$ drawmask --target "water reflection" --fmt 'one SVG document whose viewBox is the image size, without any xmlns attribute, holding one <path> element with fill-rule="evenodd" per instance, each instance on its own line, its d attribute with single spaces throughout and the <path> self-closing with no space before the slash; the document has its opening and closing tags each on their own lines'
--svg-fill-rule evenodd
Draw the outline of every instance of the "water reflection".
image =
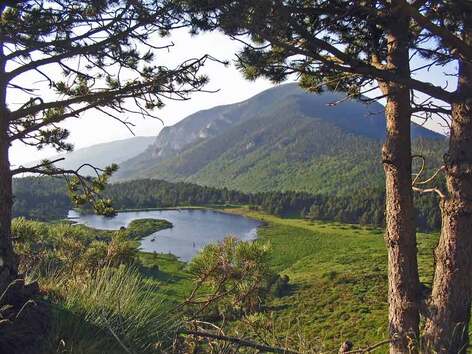
<svg viewBox="0 0 472 354">
<path fill-rule="evenodd" d="M 132 220 L 145 218 L 164 219 L 170 221 L 175 227 L 160 231 L 144 238 L 141 243 L 141 249 L 148 252 L 171 253 L 183 260 L 188 261 L 202 248 L 206 245 L 223 239 L 229 234 L 234 235 L 242 240 L 254 240 L 257 235 L 257 228 L 261 225 L 258 221 L 238 215 L 229 214 L 211 210 L 201 209 L 178 209 L 172 210 L 129 212 L 122 212 L 111 218 L 95 215 L 80 215 L 73 211 L 69 212 L 69 217 L 82 224 L 99 229 L 113 230 L 128 225 Z"/>
</svg>

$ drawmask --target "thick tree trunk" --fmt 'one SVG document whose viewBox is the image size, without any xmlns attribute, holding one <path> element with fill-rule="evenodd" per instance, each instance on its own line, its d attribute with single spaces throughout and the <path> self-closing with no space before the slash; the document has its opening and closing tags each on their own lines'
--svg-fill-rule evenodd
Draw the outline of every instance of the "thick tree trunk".
<svg viewBox="0 0 472 354">
<path fill-rule="evenodd" d="M 466 97 L 462 102 L 453 104 L 452 109 L 452 116 L 451 133 L 448 153 L 445 158 L 446 175 L 448 195 L 441 203 L 442 217 L 442 227 L 440 240 L 435 252 L 436 267 L 430 304 L 430 310 L 425 329 L 425 340 L 429 350 L 439 353 L 447 353 L 454 354 L 466 352 L 469 340 L 468 333 L 472 296 L 472 63 L 459 62 L 459 75 L 458 92 Z M 468 42 L 472 44 L 472 32 L 469 27 Z"/>
<path fill-rule="evenodd" d="M 412 181 L 410 127 L 411 112 L 410 101 L 410 93 L 408 88 L 394 83 L 384 83 L 380 85 L 388 96 L 386 108 L 387 136 L 382 152 L 386 181 L 386 230 L 385 239 L 388 250 L 388 269 L 389 289 L 388 293 L 389 309 L 389 330 L 390 336 L 393 340 L 390 346 L 390 353 L 409 353 L 413 351 L 419 332 L 419 311 L 418 302 L 419 280 L 417 260 L 416 231 L 413 202 Z M 388 67 L 406 77 L 410 77 L 408 46 L 408 19 L 400 13 L 396 13 L 394 17 L 398 19 L 392 26 L 388 39 Z"/>
<path fill-rule="evenodd" d="M 399 338 L 391 344 L 391 353 L 409 353 L 414 343 L 418 339 L 419 317 L 418 297 L 419 283 L 415 226 L 412 191 L 411 186 L 411 160 L 409 107 L 405 107 L 402 102 L 405 98 L 409 103 L 409 92 L 399 92 L 393 93 L 386 108 L 388 126 L 387 140 L 383 149 L 383 157 L 386 180 L 386 230 L 385 239 L 388 250 L 388 267 L 389 289 L 388 295 L 389 305 L 389 331 L 392 339 Z"/>
</svg>

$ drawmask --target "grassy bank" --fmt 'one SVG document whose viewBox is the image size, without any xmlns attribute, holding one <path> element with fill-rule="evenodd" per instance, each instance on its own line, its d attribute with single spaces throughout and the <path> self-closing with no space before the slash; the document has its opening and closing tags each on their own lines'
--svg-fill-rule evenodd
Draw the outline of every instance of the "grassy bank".
<svg viewBox="0 0 472 354">
<path fill-rule="evenodd" d="M 354 225 L 297 219 L 286 219 L 243 208 L 225 208 L 225 212 L 240 214 L 261 221 L 263 225 L 258 232 L 260 242 L 269 242 L 271 246 L 271 266 L 275 272 L 290 276 L 291 292 L 286 296 L 269 301 L 266 311 L 260 314 L 258 320 L 261 326 L 271 326 L 279 338 L 277 344 L 288 339 L 289 346 L 298 348 L 307 347 L 324 352 L 335 349 L 346 339 L 353 341 L 358 348 L 385 339 L 387 334 L 387 258 L 382 229 Z M 149 284 L 158 287 L 158 297 L 167 302 L 176 304 L 182 301 L 190 292 L 193 285 L 191 277 L 187 272 L 184 264 L 172 255 L 142 253 L 139 255 L 142 265 L 141 272 Z M 418 237 L 419 259 L 422 283 L 431 284 L 433 262 L 432 251 L 437 241 L 437 234 L 419 234 Z M 242 323 L 235 323 L 233 329 L 241 334 Z M 293 342 L 295 339 L 303 341 L 303 345 Z M 385 352 L 383 347 L 378 352 Z"/>
<path fill-rule="evenodd" d="M 259 240 L 271 244 L 271 266 L 277 273 L 288 275 L 290 279 L 291 291 L 287 296 L 271 300 L 265 312 L 261 313 L 257 321 L 262 326 L 270 326 L 279 338 L 278 344 L 285 340 L 293 348 L 309 347 L 324 352 L 338 348 L 340 343 L 347 339 L 353 341 L 358 348 L 385 339 L 387 335 L 387 258 L 382 229 L 354 225 L 297 219 L 286 219 L 243 208 L 225 208 L 224 212 L 235 213 L 259 220 L 264 224 L 258 231 Z M 183 263 L 171 255 L 140 254 L 141 263 L 145 266 L 144 271 L 149 282 L 159 287 L 159 296 L 173 303 L 181 302 L 192 289 L 192 280 Z M 419 259 L 422 283 L 430 284 L 432 279 L 432 268 L 433 262 L 432 251 L 437 241 L 437 235 L 419 233 L 418 237 Z M 235 323 L 233 329 L 241 334 L 242 323 Z M 303 341 L 303 345 L 293 342 L 297 340 Z M 379 353 L 384 352 L 384 348 L 379 349 Z"/>
<path fill-rule="evenodd" d="M 139 219 L 131 221 L 131 222 L 126 229 L 129 238 L 135 240 L 139 240 L 156 232 L 165 229 L 173 227 L 172 223 L 166 220 L 156 219 Z"/>
</svg>

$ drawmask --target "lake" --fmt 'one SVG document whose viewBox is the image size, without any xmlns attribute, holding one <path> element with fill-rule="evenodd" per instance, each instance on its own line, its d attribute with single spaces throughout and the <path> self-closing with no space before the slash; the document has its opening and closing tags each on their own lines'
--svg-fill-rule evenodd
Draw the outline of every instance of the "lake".
<svg viewBox="0 0 472 354">
<path fill-rule="evenodd" d="M 133 212 L 121 212 L 113 217 L 106 217 L 95 215 L 81 215 L 74 211 L 69 211 L 69 218 L 73 218 L 77 222 L 98 229 L 113 230 L 128 226 L 131 221 L 145 218 L 164 219 L 173 223 L 173 228 L 159 231 L 142 239 L 141 244 L 141 250 L 148 252 L 167 253 L 172 253 L 184 261 L 188 261 L 201 249 L 208 244 L 223 240 L 226 236 L 231 234 L 242 240 L 247 241 L 255 239 L 257 235 L 257 228 L 261 225 L 259 221 L 242 216 L 225 213 L 217 211 L 201 209 L 180 209 L 176 210 L 141 211 Z"/>
</svg>

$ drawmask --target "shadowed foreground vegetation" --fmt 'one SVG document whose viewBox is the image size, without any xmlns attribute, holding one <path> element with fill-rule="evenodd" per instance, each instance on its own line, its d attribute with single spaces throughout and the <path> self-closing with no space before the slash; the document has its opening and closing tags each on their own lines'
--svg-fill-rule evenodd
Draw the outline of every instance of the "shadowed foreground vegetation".
<svg viewBox="0 0 472 354">
<path fill-rule="evenodd" d="M 138 253 L 139 244 L 136 240 L 160 229 L 171 227 L 170 223 L 164 220 L 136 220 L 125 229 L 114 231 L 95 230 L 82 225 L 75 225 L 68 223 L 49 224 L 21 219 L 13 220 L 13 233 L 15 237 L 15 247 L 20 259 L 21 270 L 27 273 L 30 280 L 38 280 L 43 297 L 35 301 L 48 303 L 50 311 L 49 332 L 44 341 L 43 353 L 119 353 L 126 352 L 130 349 L 140 353 L 154 353 L 172 345 L 173 332 L 179 325 L 179 318 L 172 310 L 173 306 L 165 301 L 166 296 L 161 294 L 159 283 L 160 277 L 171 283 L 164 273 L 147 265 L 150 258 L 155 263 L 154 256 Z M 166 256 L 158 256 L 161 261 Z M 173 260 L 172 267 L 176 262 L 170 257 L 166 257 Z M 177 270 L 172 268 L 173 274 Z"/>
</svg>

